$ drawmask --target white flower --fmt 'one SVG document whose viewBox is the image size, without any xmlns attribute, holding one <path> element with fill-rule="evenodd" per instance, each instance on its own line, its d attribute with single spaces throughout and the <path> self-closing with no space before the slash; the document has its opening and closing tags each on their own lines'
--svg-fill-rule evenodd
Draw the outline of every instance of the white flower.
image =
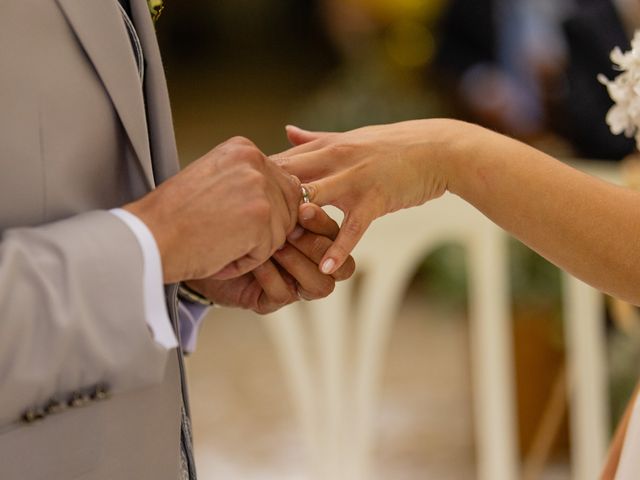
<svg viewBox="0 0 640 480">
<path fill-rule="evenodd" d="M 627 137 L 633 134 L 631 122 L 629 117 L 623 107 L 615 105 L 607 112 L 606 121 L 609 126 L 612 133 L 618 135 L 624 133 Z"/>
<path fill-rule="evenodd" d="M 628 137 L 635 137 L 637 146 L 640 150 L 640 31 L 637 31 L 631 43 L 631 50 L 623 53 L 619 47 L 615 47 L 611 53 L 610 57 L 615 69 L 621 72 L 615 79 L 609 80 L 603 75 L 598 75 L 598 80 L 607 87 L 609 95 L 614 102 L 614 106 L 609 110 L 606 119 L 612 133 L 617 135 L 623 133 Z"/>
</svg>

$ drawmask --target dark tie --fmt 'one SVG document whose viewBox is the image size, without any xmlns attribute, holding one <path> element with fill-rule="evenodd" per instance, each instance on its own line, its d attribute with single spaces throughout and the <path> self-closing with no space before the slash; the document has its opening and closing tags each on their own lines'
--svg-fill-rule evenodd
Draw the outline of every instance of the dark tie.
<svg viewBox="0 0 640 480">
<path fill-rule="evenodd" d="M 131 16 L 131 12 L 130 5 L 128 0 L 118 0 L 118 1 L 120 4 L 125 10 L 128 15 Z"/>
<path fill-rule="evenodd" d="M 141 42 L 140 41 L 131 18 L 132 18 L 129 0 L 118 0 L 123 19 L 131 44 L 139 75 L 142 83 L 144 80 L 144 59 Z"/>
</svg>

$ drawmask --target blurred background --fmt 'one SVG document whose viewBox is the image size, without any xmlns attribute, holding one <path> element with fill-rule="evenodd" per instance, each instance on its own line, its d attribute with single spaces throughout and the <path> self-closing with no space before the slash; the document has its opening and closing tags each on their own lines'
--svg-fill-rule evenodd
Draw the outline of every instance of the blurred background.
<svg viewBox="0 0 640 480">
<path fill-rule="evenodd" d="M 631 33 L 640 23 L 640 1 L 630 0 L 193 0 L 186 3 L 169 0 L 157 27 L 166 68 L 181 159 L 184 165 L 232 135 L 249 136 L 267 154 L 288 148 L 283 127 L 290 122 L 309 129 L 344 130 L 368 124 L 440 116 L 454 117 L 476 122 L 520 139 L 563 159 L 584 158 L 605 161 L 614 169 L 635 149 L 632 141 L 611 135 L 603 119 L 611 103 L 605 90 L 595 79 L 599 72 L 614 77 L 607 54 L 617 45 L 627 49 Z M 375 478 L 414 479 L 471 479 L 476 477 L 467 309 L 467 275 L 461 246 L 444 245 L 429 254 L 417 269 L 395 320 L 388 345 L 376 415 Z M 263 322 L 252 313 L 214 309 L 203 325 L 197 351 L 188 361 L 197 455 L 201 478 L 246 479 L 310 479 L 306 453 L 278 356 Z M 509 248 L 520 458 L 525 461 L 534 444 L 545 444 L 544 469 L 537 478 L 562 479 L 571 477 L 569 413 L 566 390 L 566 360 L 559 271 L 514 240 Z M 617 422 L 637 380 L 640 366 L 640 333 L 634 309 L 608 303 L 601 316 L 607 333 L 607 371 L 611 429 Z M 539 431 L 542 418 L 556 419 L 551 433 Z"/>
</svg>

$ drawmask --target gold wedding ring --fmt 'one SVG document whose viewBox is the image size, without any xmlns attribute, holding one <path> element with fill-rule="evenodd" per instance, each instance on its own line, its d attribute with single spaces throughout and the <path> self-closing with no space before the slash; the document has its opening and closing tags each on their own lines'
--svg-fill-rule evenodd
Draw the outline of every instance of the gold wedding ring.
<svg viewBox="0 0 640 480">
<path fill-rule="evenodd" d="M 309 203 L 311 202 L 310 197 L 310 192 L 309 190 L 305 185 L 301 186 L 302 198 L 302 203 L 304 204 Z"/>
</svg>

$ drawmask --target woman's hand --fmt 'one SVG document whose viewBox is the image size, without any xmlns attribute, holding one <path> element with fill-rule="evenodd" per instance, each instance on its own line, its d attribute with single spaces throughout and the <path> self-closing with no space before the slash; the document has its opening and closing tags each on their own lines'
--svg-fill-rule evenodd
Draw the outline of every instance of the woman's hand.
<svg viewBox="0 0 640 480">
<path fill-rule="evenodd" d="M 287 135 L 295 147 L 272 158 L 287 171 L 300 179 L 308 189 L 310 201 L 319 205 L 334 205 L 344 212 L 345 218 L 336 241 L 325 254 L 320 265 L 323 273 L 332 273 L 342 265 L 373 220 L 388 213 L 422 204 L 443 194 L 447 189 L 447 160 L 452 154 L 457 140 L 464 136 L 464 129 L 474 127 L 459 121 L 434 119 L 411 121 L 387 125 L 366 127 L 343 133 L 322 133 L 305 131 L 295 127 L 287 126 Z"/>
<path fill-rule="evenodd" d="M 640 236 L 640 193 L 611 184 L 578 171 L 523 143 L 477 126 L 453 120 L 427 120 L 364 128 L 341 134 L 317 134 L 289 128 L 289 136 L 295 143 L 306 142 L 279 156 L 281 165 L 309 185 L 312 200 L 320 205 L 332 204 L 342 209 L 346 216 L 337 240 L 324 256 L 321 265 L 323 272 L 333 272 L 352 249 L 373 219 L 388 212 L 420 204 L 447 191 L 465 200 L 498 225 L 556 265 L 596 288 L 636 305 L 640 305 L 640 252 L 637 241 Z"/>
</svg>

